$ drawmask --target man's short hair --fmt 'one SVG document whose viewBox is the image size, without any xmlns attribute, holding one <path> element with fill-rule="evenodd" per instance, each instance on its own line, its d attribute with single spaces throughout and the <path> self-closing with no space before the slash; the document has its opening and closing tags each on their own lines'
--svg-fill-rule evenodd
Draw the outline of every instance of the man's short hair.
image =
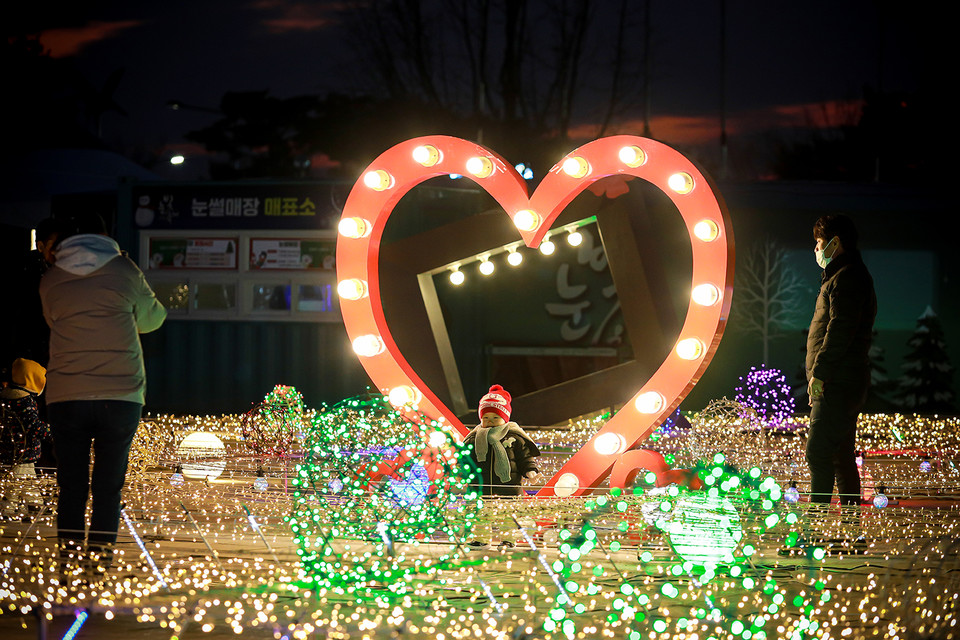
<svg viewBox="0 0 960 640">
<path fill-rule="evenodd" d="M 37 241 L 45 243 L 55 234 L 60 232 L 60 222 L 51 216 L 40 221 L 35 228 L 35 236 Z"/>
<path fill-rule="evenodd" d="M 854 224 L 850 218 L 842 214 L 829 214 L 821 217 L 817 220 L 813 228 L 814 239 L 828 241 L 835 236 L 839 238 L 844 250 L 853 250 L 857 249 L 859 235 Z"/>
</svg>

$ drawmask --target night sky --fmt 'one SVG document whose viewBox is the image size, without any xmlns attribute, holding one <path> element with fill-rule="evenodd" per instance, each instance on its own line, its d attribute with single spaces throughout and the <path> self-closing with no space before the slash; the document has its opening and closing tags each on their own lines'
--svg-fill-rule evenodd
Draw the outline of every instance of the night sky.
<svg viewBox="0 0 960 640">
<path fill-rule="evenodd" d="M 36 34 L 53 57 L 69 58 L 94 86 L 102 86 L 118 67 L 126 70 L 113 97 L 128 114 L 106 113 L 101 134 L 108 145 L 124 153 L 136 147 L 160 153 L 182 145 L 184 132 L 211 124 L 215 115 L 167 108 L 173 98 L 195 106 L 216 107 L 225 91 L 269 90 L 273 96 L 370 91 L 370 82 L 348 42 L 355 38 L 344 29 L 339 10 L 347 3 L 331 1 L 299 2 L 288 0 L 205 0 L 192 3 L 144 0 L 137 2 L 86 2 L 67 10 L 36 4 L 14 17 L 14 29 Z M 813 0 L 808 2 L 727 0 L 726 4 L 728 129 L 733 138 L 763 129 L 832 124 L 861 99 L 864 86 L 881 87 L 886 92 L 915 91 L 933 75 L 930 66 L 936 56 L 935 20 L 927 20 L 918 10 L 876 1 Z M 675 145 L 701 143 L 717 139 L 720 96 L 720 1 L 680 3 L 650 0 L 653 66 L 650 103 L 653 135 Z M 640 133 L 639 110 L 618 117 L 617 130 Z M 571 131 L 589 134 L 594 123 L 582 116 Z M 630 35 L 641 55 L 642 31 L 637 28 Z M 596 9 L 601 15 L 618 3 L 599 1 Z M 588 74 L 599 82 L 605 72 L 599 67 Z"/>
</svg>

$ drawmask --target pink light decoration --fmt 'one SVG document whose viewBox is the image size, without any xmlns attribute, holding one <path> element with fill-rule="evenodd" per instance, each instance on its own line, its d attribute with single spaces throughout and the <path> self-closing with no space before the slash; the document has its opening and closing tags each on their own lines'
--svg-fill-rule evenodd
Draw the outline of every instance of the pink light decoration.
<svg viewBox="0 0 960 640">
<path fill-rule="evenodd" d="M 526 183 L 509 161 L 474 142 L 447 136 L 422 137 L 399 143 L 374 160 L 354 187 L 345 203 L 337 247 L 337 281 L 352 279 L 365 283 L 367 295 L 340 302 L 345 326 L 351 343 L 383 345 L 359 359 L 373 382 L 385 393 L 399 386 L 408 386 L 422 394 L 416 408 L 428 417 L 449 423 L 463 436 L 468 430 L 423 382 L 401 354 L 389 330 L 382 307 L 378 271 L 380 241 L 388 219 L 399 200 L 415 186 L 433 177 L 458 173 L 470 179 L 496 199 L 507 214 L 518 223 L 518 235 L 529 248 L 537 248 L 564 207 L 591 184 L 608 176 L 629 175 L 649 181 L 672 200 L 684 221 L 691 239 L 693 263 L 691 289 L 705 283 L 716 287 L 720 299 L 706 305 L 691 298 L 676 347 L 647 382 L 537 494 L 544 497 L 588 494 L 608 476 L 618 456 L 600 452 L 593 442 L 605 433 L 620 434 L 629 450 L 647 437 L 670 415 L 703 374 L 717 348 L 728 318 L 732 294 L 734 249 L 731 223 L 724 203 L 705 175 L 679 152 L 657 141 L 623 134 L 592 141 L 570 152 L 551 169 L 532 196 L 528 196 Z M 640 397 L 649 392 L 657 392 L 664 400 L 652 405 Z"/>
</svg>

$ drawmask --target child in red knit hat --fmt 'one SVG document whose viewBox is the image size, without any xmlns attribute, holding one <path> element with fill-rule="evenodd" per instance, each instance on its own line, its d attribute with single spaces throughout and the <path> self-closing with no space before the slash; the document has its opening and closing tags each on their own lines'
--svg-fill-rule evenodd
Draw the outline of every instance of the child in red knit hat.
<svg viewBox="0 0 960 640">
<path fill-rule="evenodd" d="M 515 422 L 509 421 L 511 413 L 511 395 L 499 385 L 493 385 L 480 401 L 478 411 L 480 422 L 465 438 L 464 443 L 471 446 L 471 454 L 480 471 L 480 479 L 475 483 L 484 497 L 513 497 L 522 495 L 521 483 L 524 478 L 530 479 L 540 473 L 534 461 L 541 454 L 537 445 Z M 484 543 L 470 543 L 481 547 Z M 507 547 L 513 543 L 504 542 Z"/>
</svg>

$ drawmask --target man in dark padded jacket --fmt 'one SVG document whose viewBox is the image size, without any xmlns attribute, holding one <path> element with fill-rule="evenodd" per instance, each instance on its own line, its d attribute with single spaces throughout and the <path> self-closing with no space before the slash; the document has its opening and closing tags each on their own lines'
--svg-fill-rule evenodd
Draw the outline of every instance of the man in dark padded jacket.
<svg viewBox="0 0 960 640">
<path fill-rule="evenodd" d="M 811 410 L 806 456 L 811 475 L 811 503 L 830 503 L 835 480 L 842 505 L 859 505 L 861 498 L 860 476 L 855 459 L 856 421 L 866 400 L 870 379 L 868 355 L 877 305 L 872 279 L 857 248 L 858 234 L 851 220 L 844 215 L 825 215 L 814 224 L 815 253 L 818 264 L 823 268 L 822 283 L 808 334 L 805 366 Z"/>
</svg>

